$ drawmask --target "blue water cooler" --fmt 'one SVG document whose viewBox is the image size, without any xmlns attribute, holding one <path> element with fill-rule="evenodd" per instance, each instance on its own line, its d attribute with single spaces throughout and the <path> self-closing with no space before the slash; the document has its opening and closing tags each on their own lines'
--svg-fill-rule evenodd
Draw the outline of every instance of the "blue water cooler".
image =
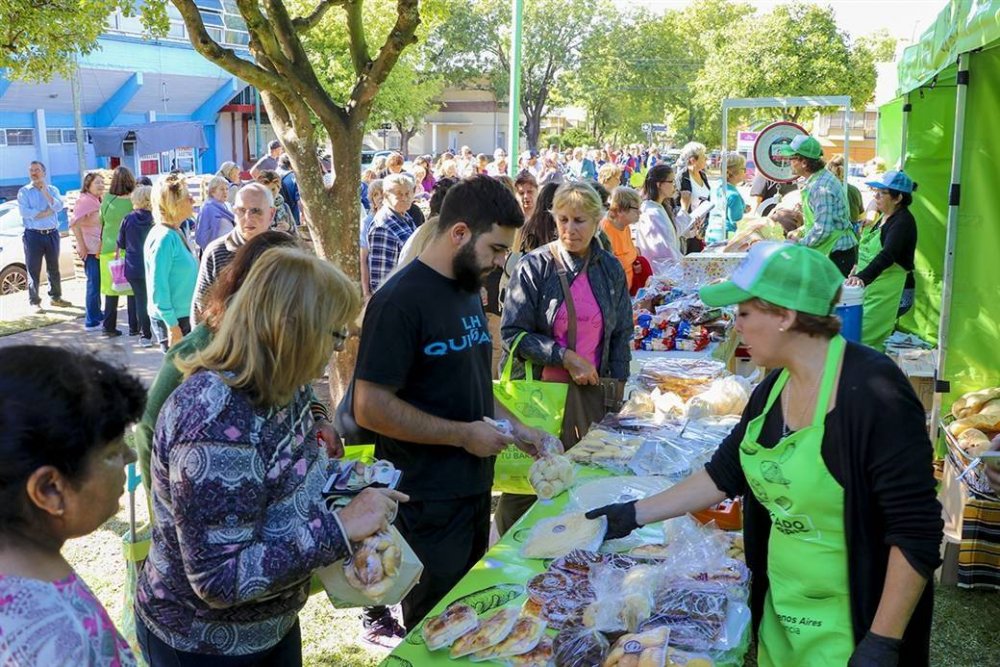
<svg viewBox="0 0 1000 667">
<path fill-rule="evenodd" d="M 847 340 L 857 343 L 861 343 L 862 333 L 864 287 L 843 285 L 841 298 L 835 309 L 836 314 L 840 317 L 842 324 L 841 333 Z"/>
</svg>

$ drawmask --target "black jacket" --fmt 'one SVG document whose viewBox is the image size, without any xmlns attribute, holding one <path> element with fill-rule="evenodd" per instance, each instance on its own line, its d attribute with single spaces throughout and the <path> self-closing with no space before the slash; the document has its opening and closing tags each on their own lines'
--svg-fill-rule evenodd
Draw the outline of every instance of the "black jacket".
<svg viewBox="0 0 1000 667">
<path fill-rule="evenodd" d="M 899 665 L 928 665 L 933 591 L 932 574 L 939 564 L 943 525 L 932 468 L 933 450 L 926 430 L 924 410 L 906 377 L 888 357 L 869 348 L 851 343 L 847 344 L 835 408 L 826 418 L 821 454 L 828 469 L 845 490 L 845 521 L 853 628 L 856 643 L 869 631 L 881 598 L 891 546 L 897 546 L 914 569 L 929 581 L 906 631 Z M 761 412 L 778 375 L 776 370 L 754 392 L 739 424 L 717 450 L 706 469 L 718 488 L 731 497 L 744 496 L 744 528 L 747 563 L 753 573 L 751 600 L 755 626 L 759 625 L 768 584 L 766 562 L 771 523 L 769 514 L 749 489 L 739 461 L 739 446 L 749 421 Z M 766 420 L 760 443 L 772 447 L 781 436 L 783 422 L 780 401 L 776 401 Z"/>
<path fill-rule="evenodd" d="M 552 337 L 552 327 L 564 297 L 549 243 L 521 257 L 506 288 L 501 325 L 503 348 L 500 364 L 502 370 L 516 337 L 522 332 L 528 332 L 519 343 L 512 370 L 512 378 L 524 378 L 523 358 L 532 361 L 535 367 L 535 375 L 539 376 L 543 365 L 561 366 L 564 350 Z M 586 273 L 603 316 L 602 350 L 598 369 L 600 376 L 625 380 L 629 372 L 633 327 L 631 303 L 623 268 L 615 256 L 601 249 L 596 237 L 591 243 L 591 257 Z M 558 246 L 568 272 L 567 279 L 571 285 L 584 261 L 574 257 Z"/>
<path fill-rule="evenodd" d="M 900 265 L 907 273 L 904 288 L 913 288 L 915 283 L 913 275 L 915 254 L 917 242 L 917 229 L 914 217 L 908 208 L 903 208 L 893 213 L 880 228 L 880 238 L 883 248 L 869 265 L 858 271 L 857 276 L 869 285 L 894 263 Z"/>
</svg>

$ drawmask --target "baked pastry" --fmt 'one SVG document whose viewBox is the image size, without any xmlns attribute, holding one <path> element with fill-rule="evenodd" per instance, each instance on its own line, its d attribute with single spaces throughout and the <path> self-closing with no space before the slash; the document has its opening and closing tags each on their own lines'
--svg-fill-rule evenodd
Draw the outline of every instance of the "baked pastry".
<svg viewBox="0 0 1000 667">
<path fill-rule="evenodd" d="M 550 569 L 532 578 L 527 585 L 527 591 L 530 598 L 542 603 L 550 599 L 564 595 L 574 588 L 571 576 L 558 570 Z"/>
<path fill-rule="evenodd" d="M 451 605 L 438 616 L 428 619 L 422 624 L 421 633 L 428 650 L 433 651 L 450 645 L 460 637 L 478 628 L 479 624 L 478 618 L 474 610 L 468 605 L 457 603 Z"/>
<path fill-rule="evenodd" d="M 986 404 L 1000 399 L 1000 387 L 995 387 L 966 394 L 953 403 L 952 408 L 952 414 L 957 419 L 962 419 L 980 413 Z"/>
<path fill-rule="evenodd" d="M 509 667 L 551 667 L 554 658 L 553 639 L 543 635 L 535 648 L 525 653 L 512 656 L 508 659 Z"/>
<path fill-rule="evenodd" d="M 960 447 L 971 457 L 976 457 L 989 449 L 991 445 L 991 441 L 989 437 L 981 431 L 977 429 L 969 429 L 961 433 L 957 440 Z"/>
<path fill-rule="evenodd" d="M 668 549 L 667 545 L 661 544 L 645 544 L 634 548 L 629 551 L 628 555 L 634 558 L 646 560 L 661 560 L 667 558 Z"/>
<path fill-rule="evenodd" d="M 534 527 L 522 547 L 521 553 L 523 557 L 544 559 L 561 557 L 576 549 L 597 549 L 602 542 L 606 529 L 606 517 L 601 517 L 595 520 L 587 519 L 582 511 L 541 520 Z"/>
<path fill-rule="evenodd" d="M 374 600 L 385 594 L 394 584 L 402 559 L 402 549 L 390 532 L 383 531 L 369 537 L 356 547 L 353 556 L 344 563 L 345 577 L 351 586 Z"/>
<path fill-rule="evenodd" d="M 481 622 L 478 628 L 458 638 L 451 647 L 450 658 L 457 658 L 482 651 L 501 642 L 510 634 L 519 615 L 519 610 L 515 608 L 505 608 L 500 610 L 487 619 Z"/>
<path fill-rule="evenodd" d="M 624 635 L 617 640 L 603 663 L 603 667 L 663 667 L 666 663 L 668 649 L 667 644 L 670 634 L 669 628 L 664 627 L 658 627 L 644 632 Z"/>
<path fill-rule="evenodd" d="M 556 664 L 560 667 L 594 667 L 601 665 L 608 653 L 610 646 L 606 638 L 599 632 L 587 628 L 571 627 L 560 631 L 554 641 L 554 648 Z"/>
<path fill-rule="evenodd" d="M 502 641 L 482 651 L 474 653 L 469 657 L 474 662 L 504 658 L 528 652 L 535 648 L 544 634 L 546 626 L 545 622 L 531 616 L 521 616 L 516 621 L 509 635 Z"/>
<path fill-rule="evenodd" d="M 670 648 L 667 657 L 667 667 L 714 667 L 715 663 L 713 659 L 707 655 L 691 653 L 674 648 Z"/>
</svg>

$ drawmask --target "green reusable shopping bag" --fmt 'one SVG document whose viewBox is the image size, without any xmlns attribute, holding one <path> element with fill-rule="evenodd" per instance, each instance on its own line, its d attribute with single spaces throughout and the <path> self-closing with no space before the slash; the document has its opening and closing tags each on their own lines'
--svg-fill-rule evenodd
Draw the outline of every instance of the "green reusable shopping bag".
<svg viewBox="0 0 1000 667">
<path fill-rule="evenodd" d="M 512 363 L 517 347 L 525 333 L 521 333 L 515 340 L 499 380 L 493 381 L 494 398 L 524 424 L 547 432 L 558 438 L 560 437 L 568 388 L 567 383 L 545 382 L 534 379 L 531 361 L 525 361 L 525 380 L 511 380 Z M 507 493 L 534 494 L 528 479 L 529 470 L 533 462 L 531 457 L 515 447 L 506 448 L 496 459 L 493 489 Z"/>
</svg>

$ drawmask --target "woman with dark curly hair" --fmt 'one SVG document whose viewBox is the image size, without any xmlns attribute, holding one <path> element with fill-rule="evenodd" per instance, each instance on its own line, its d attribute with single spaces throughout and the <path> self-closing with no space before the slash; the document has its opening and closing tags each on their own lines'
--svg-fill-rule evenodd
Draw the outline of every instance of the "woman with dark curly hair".
<svg viewBox="0 0 1000 667">
<path fill-rule="evenodd" d="M 146 395 L 138 379 L 88 354 L 57 347 L 21 345 L 0 349 L 0 628 L 0 665 L 136 665 L 135 657 L 97 598 L 60 552 L 65 541 L 94 532 L 118 511 L 125 480 L 125 466 L 136 460 L 123 438 L 126 426 L 138 418 Z"/>
</svg>

